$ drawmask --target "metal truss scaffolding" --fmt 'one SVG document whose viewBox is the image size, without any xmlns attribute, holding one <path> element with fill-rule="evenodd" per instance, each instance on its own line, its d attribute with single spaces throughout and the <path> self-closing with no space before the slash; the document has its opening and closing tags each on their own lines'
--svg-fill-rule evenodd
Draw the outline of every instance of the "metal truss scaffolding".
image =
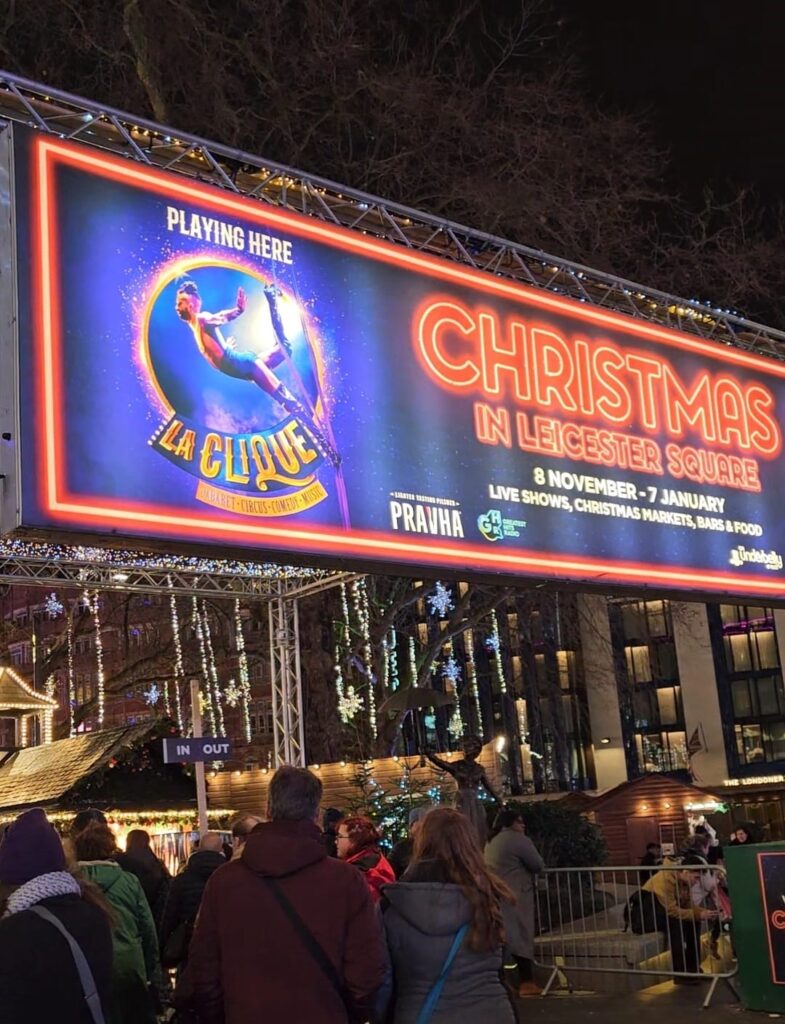
<svg viewBox="0 0 785 1024">
<path fill-rule="evenodd" d="M 259 202 L 287 209 L 489 273 L 724 344 L 785 360 L 785 333 L 696 300 L 679 298 L 347 187 L 235 149 L 192 136 L 109 107 L 0 71 L 0 121 L 21 123 L 36 130 L 124 156 L 130 160 L 203 182 Z M 126 591 L 161 592 L 171 584 L 180 593 L 203 597 L 236 596 L 269 602 L 276 763 L 304 764 L 304 754 L 297 601 L 301 595 L 331 586 L 347 577 L 347 573 L 183 559 L 119 557 L 101 549 L 73 549 L 70 556 L 49 552 L 36 555 L 0 541 L 0 583 L 58 586 L 68 585 Z"/>
<path fill-rule="evenodd" d="M 271 600 L 283 594 L 302 596 L 329 588 L 356 575 L 351 573 L 262 563 L 248 563 L 114 550 L 95 547 L 54 547 L 40 543 L 0 539 L 0 585 L 71 587 L 85 589 L 134 593 L 160 593 L 173 591 L 178 596 L 221 599 L 228 598 Z"/>
<path fill-rule="evenodd" d="M 298 601 L 296 597 L 281 595 L 268 603 L 272 678 L 272 700 L 274 739 L 274 759 L 276 767 L 284 764 L 305 767 L 305 753 L 299 637 Z"/>
<path fill-rule="evenodd" d="M 118 110 L 0 71 L 0 117 L 57 136 L 123 155 L 129 159 L 216 186 L 260 202 L 282 207 L 494 274 L 706 338 L 781 359 L 785 358 L 785 333 L 697 300 L 680 298 L 410 208 L 265 159 L 148 121 Z"/>
</svg>

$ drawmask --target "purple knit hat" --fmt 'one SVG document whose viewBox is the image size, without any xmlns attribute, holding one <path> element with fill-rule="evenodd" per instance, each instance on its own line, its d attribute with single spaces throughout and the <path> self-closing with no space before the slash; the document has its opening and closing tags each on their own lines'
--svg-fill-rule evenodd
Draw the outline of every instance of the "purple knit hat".
<svg viewBox="0 0 785 1024">
<path fill-rule="evenodd" d="M 35 808 L 22 813 L 7 829 L 0 844 L 0 883 L 8 885 L 21 885 L 40 875 L 64 870 L 66 865 L 65 853 L 59 836 L 41 808 Z"/>
</svg>

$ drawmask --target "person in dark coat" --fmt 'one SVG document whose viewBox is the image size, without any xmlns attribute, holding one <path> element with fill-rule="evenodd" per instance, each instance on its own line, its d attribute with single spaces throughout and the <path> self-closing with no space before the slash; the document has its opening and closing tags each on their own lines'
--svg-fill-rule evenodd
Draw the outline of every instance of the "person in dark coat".
<svg viewBox="0 0 785 1024">
<path fill-rule="evenodd" d="M 497 815 L 495 826 L 500 829 L 484 849 L 487 866 L 509 886 L 515 897 L 515 914 L 505 916 L 506 937 L 506 948 L 515 958 L 519 974 L 518 994 L 522 997 L 539 995 L 541 991 L 533 977 L 534 940 L 536 891 L 535 886 L 535 876 L 545 869 L 544 862 L 533 843 L 525 834 L 525 825 L 520 814 L 513 809 L 505 809 Z"/>
<path fill-rule="evenodd" d="M 408 833 L 407 837 L 399 841 L 393 848 L 388 859 L 396 878 L 399 879 L 407 869 L 413 855 L 414 839 L 420 823 L 425 814 L 432 809 L 432 804 L 426 804 L 412 809 L 409 813 L 408 820 Z"/>
<path fill-rule="evenodd" d="M 97 894 L 82 885 L 66 868 L 65 854 L 59 837 L 41 809 L 34 809 L 24 813 L 7 829 L 0 847 L 0 982 L 0 1020 L 5 1024 L 35 1024 L 40 1021 L 61 1024 L 92 1024 L 79 974 L 70 949 L 56 927 L 33 912 L 32 907 L 45 908 L 63 924 L 80 947 L 89 965 L 104 1012 L 108 1011 L 113 957 L 111 930 L 106 906 Z"/>
<path fill-rule="evenodd" d="M 198 850 L 190 856 L 184 870 L 172 880 L 162 918 L 159 934 L 159 943 L 165 963 L 168 967 L 181 966 L 187 958 L 191 935 L 207 883 L 215 871 L 227 863 L 223 851 L 223 842 L 219 833 L 209 832 L 201 836 Z M 171 952 L 174 945 L 176 952 Z"/>
<path fill-rule="evenodd" d="M 328 851 L 329 856 L 334 857 L 338 856 L 336 835 L 339 825 L 345 816 L 341 811 L 335 808 L 328 808 L 324 813 L 322 821 L 323 829 L 323 840 Z"/>
<path fill-rule="evenodd" d="M 460 945 L 428 1024 L 514 1024 L 515 1018 L 509 997 L 499 977 L 502 966 L 503 923 L 502 904 L 512 905 L 513 893 L 486 868 L 471 820 L 454 808 L 437 808 L 426 814 L 416 835 L 413 860 L 399 883 L 384 887 L 384 925 L 393 972 L 394 1001 L 391 1024 L 410 1024 L 417 1020 L 457 937 Z"/>
<path fill-rule="evenodd" d="M 138 878 L 148 902 L 156 927 L 160 927 L 163 911 L 166 903 L 171 876 L 164 864 L 154 853 L 150 845 L 150 835 L 145 831 L 140 829 L 130 830 L 127 836 L 125 851 L 118 853 L 115 859 L 122 869 L 132 873 Z"/>
<path fill-rule="evenodd" d="M 319 778 L 305 769 L 283 767 L 274 774 L 269 789 L 268 821 L 256 827 L 248 839 L 240 857 L 213 875 L 207 885 L 193 936 L 188 962 L 174 996 L 177 1007 L 198 1009 L 200 1024 L 256 1024 L 261 1021 L 342 1024 L 366 1021 L 373 1010 L 374 996 L 384 981 L 386 965 L 380 925 L 362 874 L 328 855 L 316 822 L 323 788 Z M 332 983 L 275 895 L 276 890 L 286 900 L 335 971 L 341 991 Z"/>
</svg>

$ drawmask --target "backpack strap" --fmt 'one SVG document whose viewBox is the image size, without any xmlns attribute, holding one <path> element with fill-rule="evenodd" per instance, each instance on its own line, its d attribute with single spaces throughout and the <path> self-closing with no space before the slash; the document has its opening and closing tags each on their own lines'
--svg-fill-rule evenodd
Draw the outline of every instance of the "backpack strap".
<svg viewBox="0 0 785 1024">
<path fill-rule="evenodd" d="M 455 935 L 452 945 L 442 967 L 439 977 L 429 992 L 416 1020 L 416 1024 L 427 1024 L 435 1009 L 446 981 L 469 927 L 467 923 L 462 926 Z"/>
<path fill-rule="evenodd" d="M 302 944 L 335 990 L 343 1003 L 348 1008 L 351 1002 L 349 994 L 336 968 L 310 930 L 290 902 L 274 878 L 267 876 L 256 876 L 267 888 L 299 937 Z"/>
<path fill-rule="evenodd" d="M 105 1019 L 91 969 L 81 948 L 74 938 L 59 919 L 47 909 L 39 905 L 35 905 L 28 908 L 32 912 L 58 929 L 69 945 L 79 976 L 84 996 L 94 1024 L 105 1024 Z"/>
</svg>

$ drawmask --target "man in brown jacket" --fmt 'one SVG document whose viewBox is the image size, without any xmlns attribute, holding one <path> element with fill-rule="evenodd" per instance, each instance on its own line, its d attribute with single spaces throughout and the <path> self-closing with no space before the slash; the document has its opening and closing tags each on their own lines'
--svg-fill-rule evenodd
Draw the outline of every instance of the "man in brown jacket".
<svg viewBox="0 0 785 1024">
<path fill-rule="evenodd" d="M 240 856 L 216 872 L 207 885 L 190 947 L 188 965 L 178 986 L 175 1000 L 178 1007 L 193 1007 L 204 1024 L 258 1024 L 263 1021 L 297 1024 L 344 1024 L 367 1020 L 376 993 L 384 981 L 386 962 L 380 925 L 360 871 L 328 856 L 315 822 L 323 789 L 320 780 L 306 769 L 283 767 L 274 774 L 269 791 L 268 822 L 258 825 L 248 839 Z"/>
</svg>

